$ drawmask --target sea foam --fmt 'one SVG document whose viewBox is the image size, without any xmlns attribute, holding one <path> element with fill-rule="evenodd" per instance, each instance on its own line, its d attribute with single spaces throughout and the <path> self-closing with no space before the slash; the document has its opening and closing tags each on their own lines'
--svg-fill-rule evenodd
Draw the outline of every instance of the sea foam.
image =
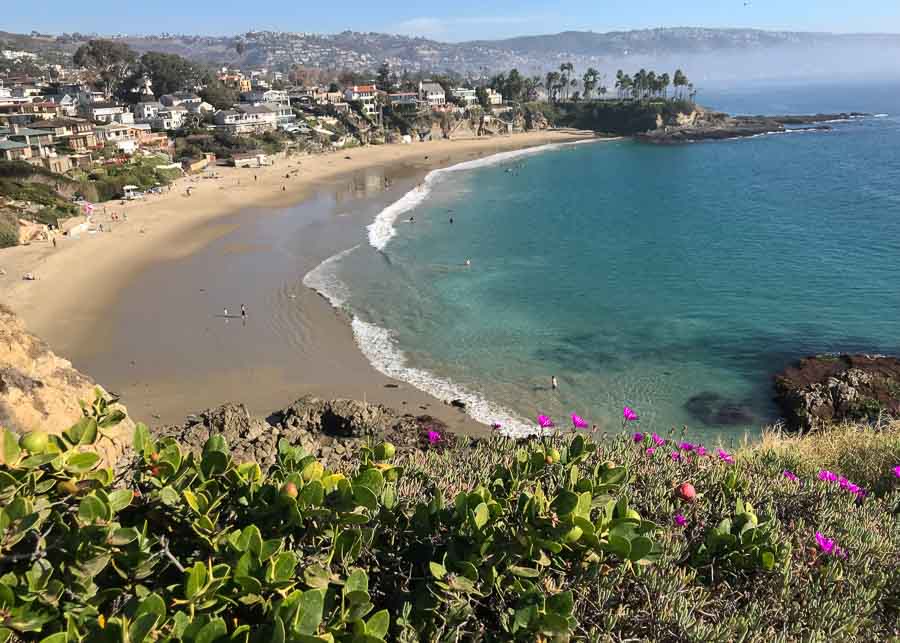
<svg viewBox="0 0 900 643">
<path fill-rule="evenodd" d="M 338 263 L 344 258 L 359 248 L 359 244 L 353 247 L 333 255 L 322 262 L 315 268 L 305 275 L 303 282 L 304 286 L 313 290 L 321 295 L 335 308 L 341 309 L 349 299 L 350 293 L 345 283 L 337 277 L 336 268 Z"/>
</svg>

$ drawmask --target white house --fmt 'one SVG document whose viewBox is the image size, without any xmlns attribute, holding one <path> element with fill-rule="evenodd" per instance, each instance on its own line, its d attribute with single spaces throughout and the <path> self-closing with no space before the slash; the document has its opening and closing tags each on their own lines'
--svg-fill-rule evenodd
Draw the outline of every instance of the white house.
<svg viewBox="0 0 900 643">
<path fill-rule="evenodd" d="M 344 92 L 344 97 L 347 102 L 357 102 L 361 104 L 361 111 L 368 116 L 373 117 L 378 114 L 378 110 L 376 101 L 377 89 L 375 85 L 357 85 L 346 88 Z"/>
<path fill-rule="evenodd" d="M 488 103 L 493 106 L 499 105 L 503 105 L 503 99 L 502 95 L 498 92 L 491 88 L 486 88 L 486 92 Z"/>
<path fill-rule="evenodd" d="M 275 130 L 277 122 L 277 114 L 267 106 L 263 105 L 256 106 L 250 105 L 237 105 L 233 110 L 221 110 L 215 113 L 214 119 L 217 127 L 231 134 L 260 133 Z"/>
<path fill-rule="evenodd" d="M 92 103 L 82 107 L 85 114 L 90 120 L 100 123 L 110 123 L 115 122 L 129 124 L 134 122 L 133 113 L 126 111 L 125 106 L 115 103 Z"/>
<path fill-rule="evenodd" d="M 451 93 L 454 98 L 463 103 L 463 105 L 468 106 L 475 104 L 478 102 L 477 94 L 475 89 L 463 88 L 452 88 Z"/>
<path fill-rule="evenodd" d="M 446 102 L 446 95 L 444 89 L 439 83 L 427 82 L 428 81 L 419 83 L 419 95 L 420 99 L 427 102 L 433 107 L 443 106 Z"/>
<path fill-rule="evenodd" d="M 160 103 L 168 107 L 175 107 L 181 105 L 187 107 L 192 104 L 200 104 L 203 100 L 198 96 L 190 92 L 177 92 L 173 94 L 167 94 L 160 97 Z"/>
<path fill-rule="evenodd" d="M 156 116 L 149 120 L 153 130 L 176 130 L 180 128 L 184 125 L 188 112 L 184 106 L 180 105 L 172 107 L 164 107 L 157 112 Z"/>
<path fill-rule="evenodd" d="M 134 117 L 139 121 L 148 121 L 157 117 L 160 110 L 163 110 L 163 105 L 159 102 L 151 101 L 149 102 L 138 102 L 133 108 Z"/>
</svg>

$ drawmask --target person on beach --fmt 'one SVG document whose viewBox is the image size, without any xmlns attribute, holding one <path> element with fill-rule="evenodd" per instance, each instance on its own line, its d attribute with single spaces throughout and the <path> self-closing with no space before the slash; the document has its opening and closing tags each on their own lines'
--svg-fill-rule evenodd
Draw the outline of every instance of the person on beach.
<svg viewBox="0 0 900 643">
<path fill-rule="evenodd" d="M 551 375 L 551 388 L 554 390 L 558 390 L 559 387 L 557 378 L 554 374 L 552 377 Z"/>
<path fill-rule="evenodd" d="M 52 243 L 54 250 L 57 246 L 57 241 L 55 236 L 53 237 L 52 238 Z"/>
<path fill-rule="evenodd" d="M 451 215 L 451 217 L 449 217 L 449 223 L 452 224 L 454 223 L 454 219 Z"/>
<path fill-rule="evenodd" d="M 241 304 L 241 315 L 242 319 L 246 320 L 247 315 L 246 308 L 244 304 Z"/>
<path fill-rule="evenodd" d="M 223 308 L 223 316 L 226 318 L 228 318 L 228 312 L 227 307 L 225 308 Z"/>
</svg>

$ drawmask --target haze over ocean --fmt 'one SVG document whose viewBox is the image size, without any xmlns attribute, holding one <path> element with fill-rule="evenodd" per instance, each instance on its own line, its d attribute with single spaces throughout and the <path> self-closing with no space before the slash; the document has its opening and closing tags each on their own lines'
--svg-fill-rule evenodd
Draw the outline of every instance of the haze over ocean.
<svg viewBox="0 0 900 643">
<path fill-rule="evenodd" d="M 864 111 L 879 116 L 833 124 L 833 132 L 793 133 L 687 146 L 657 147 L 622 141 L 564 147 L 439 175 L 420 204 L 398 218 L 395 237 L 380 251 L 366 244 L 321 268 L 316 283 L 327 291 L 341 281 L 363 351 L 383 370 L 443 395 L 468 392 L 477 418 L 514 427 L 513 415 L 532 427 L 539 411 L 565 425 L 572 411 L 605 428 L 618 427 L 623 403 L 639 411 L 643 427 L 661 430 L 684 424 L 703 436 L 739 436 L 776 419 L 771 376 L 800 355 L 827 352 L 900 352 L 900 169 L 895 157 L 900 141 L 900 83 L 889 84 L 752 87 L 703 93 L 701 103 L 735 113 L 798 113 Z M 550 375 L 560 378 L 561 391 L 549 391 Z"/>
</svg>

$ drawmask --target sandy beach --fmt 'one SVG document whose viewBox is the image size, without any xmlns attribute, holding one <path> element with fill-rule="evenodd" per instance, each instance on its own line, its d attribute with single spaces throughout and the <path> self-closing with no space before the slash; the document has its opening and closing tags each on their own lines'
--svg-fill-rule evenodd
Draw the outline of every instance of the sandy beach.
<svg viewBox="0 0 900 643">
<path fill-rule="evenodd" d="M 95 218 L 107 231 L 74 239 L 60 238 L 57 249 L 46 243 L 0 250 L 0 300 L 23 318 L 28 327 L 59 353 L 122 397 L 135 417 L 151 424 L 179 422 L 185 414 L 227 401 L 242 401 L 259 414 L 282 407 L 304 394 L 364 399 L 438 417 L 456 429 L 470 432 L 484 430 L 465 415 L 430 396 L 378 374 L 358 351 L 345 317 L 299 283 L 304 273 L 345 245 L 351 229 L 358 235 L 369 212 L 335 223 L 334 203 L 350 192 L 354 211 L 379 208 L 397 199 L 429 170 L 508 150 L 586 138 L 584 133 L 553 131 L 494 138 L 366 147 L 324 155 L 279 158 L 273 166 L 260 169 L 214 168 L 218 178 L 183 177 L 164 194 L 129 203 L 110 202 L 95 209 Z M 255 321 L 263 315 L 249 316 L 251 328 L 239 337 L 228 335 L 240 327 L 239 304 L 232 304 L 232 314 L 214 323 L 214 311 L 223 316 L 222 305 L 198 305 L 198 298 L 215 296 L 215 289 L 241 285 L 240 295 L 256 313 L 268 303 L 252 298 L 265 292 L 252 268 L 255 255 L 277 251 L 280 232 L 298 235 L 300 255 L 286 258 L 278 269 L 296 274 L 296 284 L 280 292 L 282 310 L 298 311 L 299 319 Z M 243 258 L 248 268 L 233 279 L 215 258 Z M 288 352 L 274 330 L 295 322 L 304 330 L 292 337 Z M 368 190 L 372 173 L 391 178 L 389 188 L 379 178 L 377 191 Z M 35 273 L 36 281 L 21 280 L 25 272 Z M 216 301 L 236 301 L 228 291 Z M 330 194 L 327 204 L 317 197 Z"/>
</svg>

